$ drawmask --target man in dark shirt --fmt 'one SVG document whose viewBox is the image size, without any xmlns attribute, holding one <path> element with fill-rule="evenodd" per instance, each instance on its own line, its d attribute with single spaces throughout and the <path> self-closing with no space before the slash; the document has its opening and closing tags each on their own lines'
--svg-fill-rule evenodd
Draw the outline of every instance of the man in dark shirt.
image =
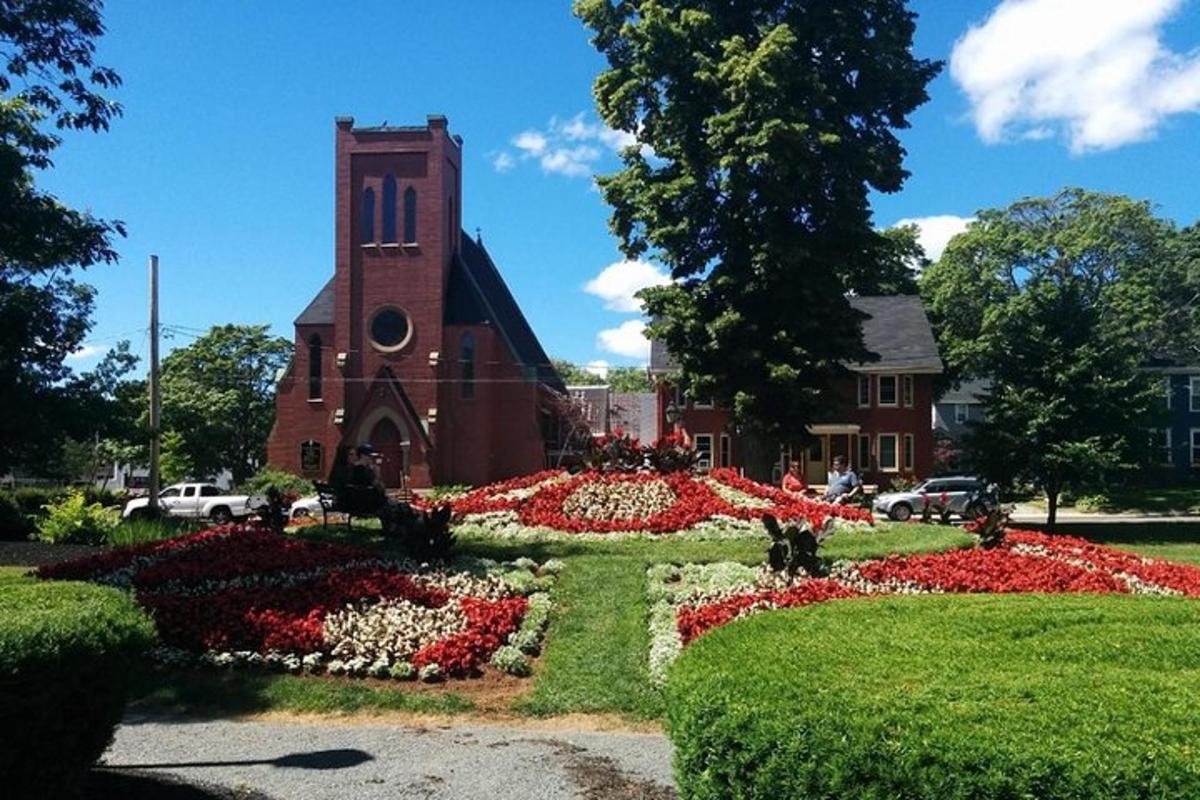
<svg viewBox="0 0 1200 800">
<path fill-rule="evenodd" d="M 850 501 L 862 491 L 862 485 L 860 480 L 853 470 L 848 468 L 845 457 L 839 455 L 834 458 L 833 465 L 833 473 L 829 482 L 824 499 L 829 502 L 844 504 Z"/>
</svg>

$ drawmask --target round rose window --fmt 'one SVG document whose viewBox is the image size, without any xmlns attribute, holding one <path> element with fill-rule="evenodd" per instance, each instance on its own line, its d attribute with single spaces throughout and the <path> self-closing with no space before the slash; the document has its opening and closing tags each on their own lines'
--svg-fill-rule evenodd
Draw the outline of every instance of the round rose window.
<svg viewBox="0 0 1200 800">
<path fill-rule="evenodd" d="M 407 342 L 411 332 L 411 327 L 407 314 L 395 308 L 386 308 L 377 312 L 371 321 L 369 333 L 372 342 L 378 349 L 388 351 L 400 349 Z"/>
</svg>

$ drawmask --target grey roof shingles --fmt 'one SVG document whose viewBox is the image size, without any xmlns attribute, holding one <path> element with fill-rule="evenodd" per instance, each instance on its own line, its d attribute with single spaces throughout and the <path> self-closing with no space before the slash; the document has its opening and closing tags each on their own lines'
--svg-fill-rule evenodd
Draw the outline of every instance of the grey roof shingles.
<svg viewBox="0 0 1200 800">
<path fill-rule="evenodd" d="M 526 369 L 527 374 L 559 392 L 565 391 L 565 386 L 484 247 L 463 232 L 460 252 L 451 268 L 444 312 L 444 323 L 450 325 L 480 324 L 484 323 L 493 325 L 508 345 L 517 363 Z M 295 325 L 326 325 L 335 323 L 335 286 L 332 277 L 295 321 Z"/>
<path fill-rule="evenodd" d="M 878 355 L 878 360 L 850 367 L 874 371 L 893 369 L 899 371 L 941 372 L 943 367 L 931 327 L 919 297 L 914 295 L 870 296 L 848 298 L 852 307 L 868 316 L 863 323 L 864 342 L 868 350 Z M 671 371 L 677 366 L 663 342 L 655 340 L 651 342 L 651 370 L 655 372 Z"/>
</svg>

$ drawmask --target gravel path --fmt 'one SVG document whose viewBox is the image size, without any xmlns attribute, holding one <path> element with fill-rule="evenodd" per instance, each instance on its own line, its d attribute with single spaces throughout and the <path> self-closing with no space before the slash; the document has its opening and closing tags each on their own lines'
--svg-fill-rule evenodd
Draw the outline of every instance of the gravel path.
<svg viewBox="0 0 1200 800">
<path fill-rule="evenodd" d="M 300 797 L 324 800 L 388 798 L 530 800 L 566 798 L 629 800 L 674 800 L 670 743 L 663 734 L 526 729 L 518 727 L 362 724 L 347 722 L 129 720 L 119 728 L 104 761 L 109 766 L 206 782 L 233 789 L 253 789 L 277 799 Z"/>
</svg>

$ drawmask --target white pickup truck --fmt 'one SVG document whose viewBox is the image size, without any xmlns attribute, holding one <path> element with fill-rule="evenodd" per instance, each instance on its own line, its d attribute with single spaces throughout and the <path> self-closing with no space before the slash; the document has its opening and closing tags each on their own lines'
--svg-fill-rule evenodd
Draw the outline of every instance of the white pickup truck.
<svg viewBox="0 0 1200 800">
<path fill-rule="evenodd" d="M 225 524 L 235 519 L 249 516 L 268 502 L 263 496 L 225 495 L 219 487 L 206 483 L 178 483 L 165 488 L 160 492 L 158 502 L 163 512 L 174 517 L 208 518 L 219 524 Z M 148 513 L 149 497 L 132 499 L 125 505 L 122 516 L 126 519 Z"/>
</svg>

